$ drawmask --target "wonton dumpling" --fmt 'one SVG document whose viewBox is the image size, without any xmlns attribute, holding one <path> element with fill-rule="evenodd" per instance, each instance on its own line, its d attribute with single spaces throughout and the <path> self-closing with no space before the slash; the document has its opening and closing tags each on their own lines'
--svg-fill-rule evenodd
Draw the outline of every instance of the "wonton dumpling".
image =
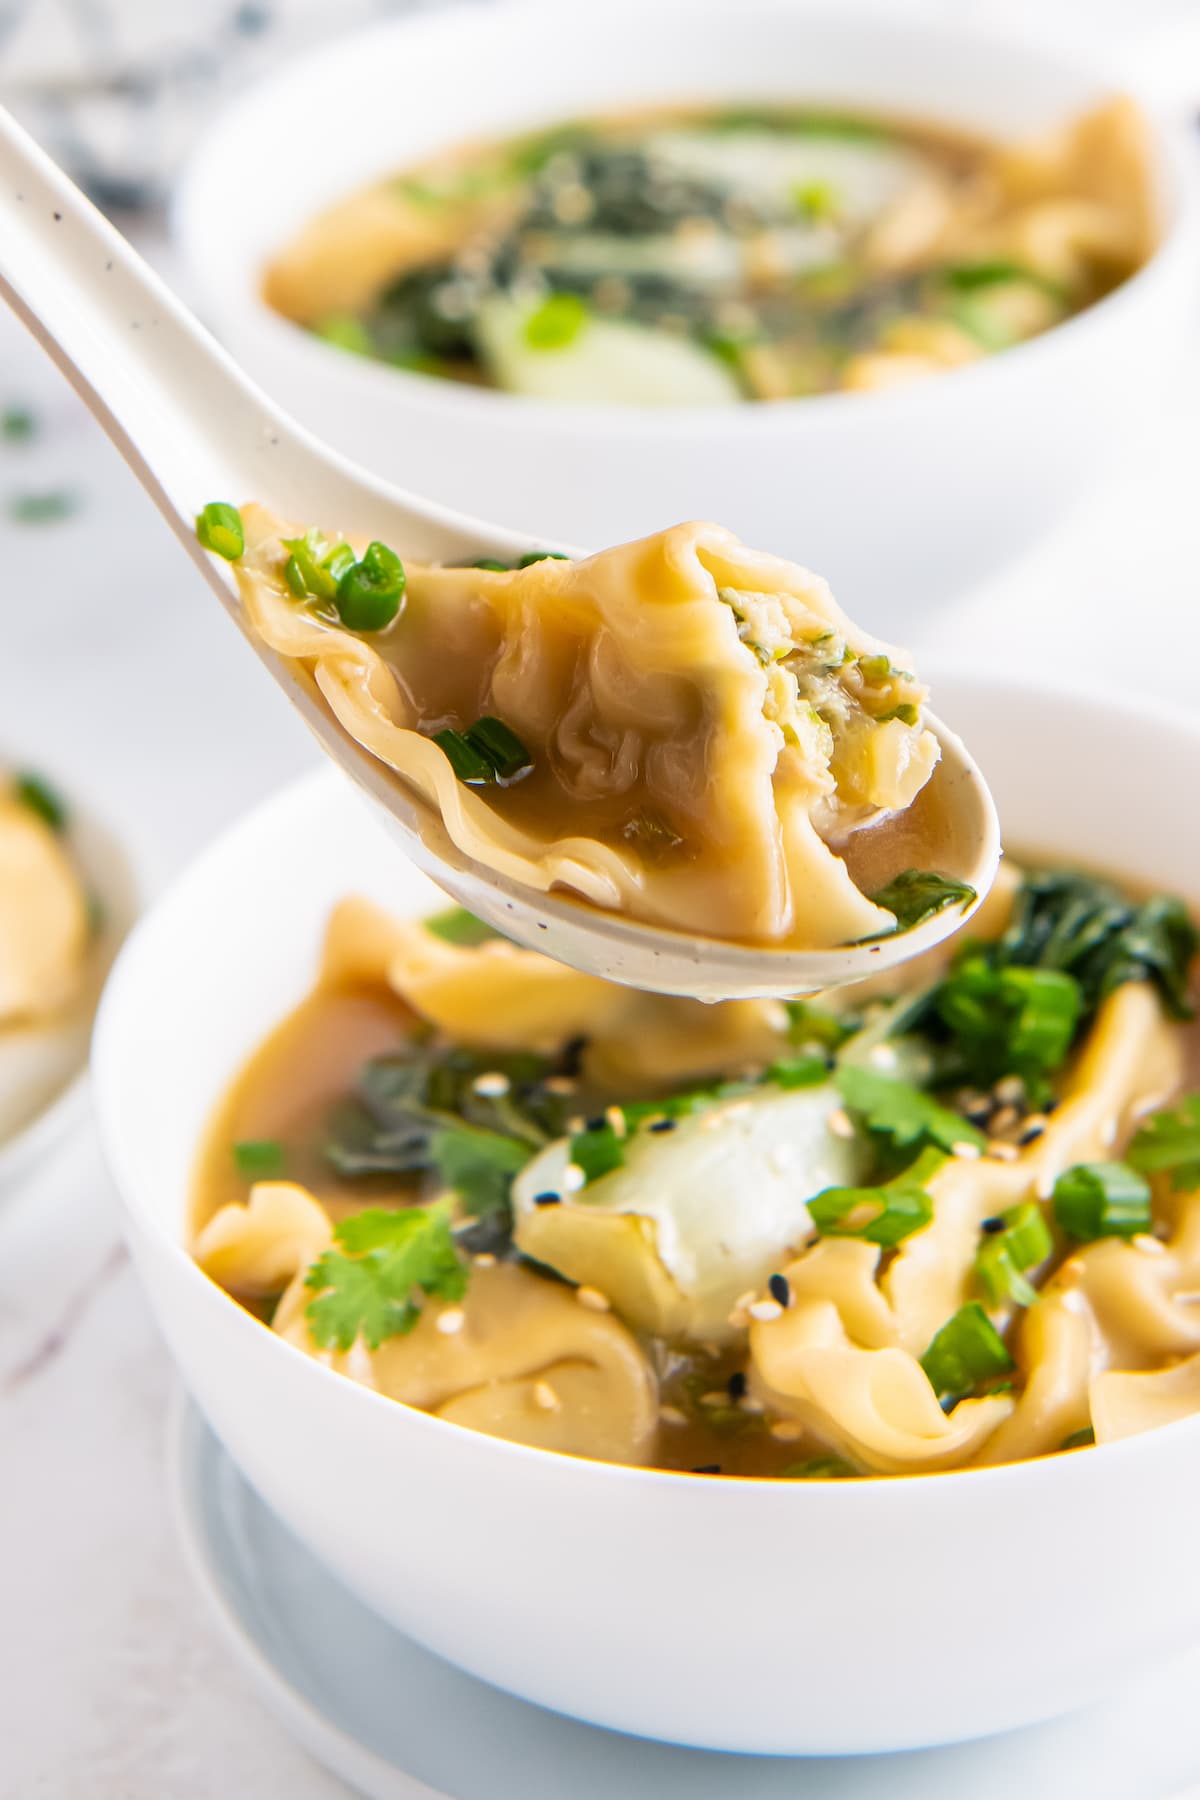
<svg viewBox="0 0 1200 1800">
<path fill-rule="evenodd" d="M 768 1087 L 749 1097 L 721 1101 L 659 1133 L 642 1126 L 629 1141 L 623 1166 L 572 1193 L 565 1182 L 571 1148 L 565 1139 L 548 1146 L 517 1176 L 512 1189 L 515 1240 L 524 1253 L 605 1294 L 622 1315 L 639 1328 L 664 1337 L 719 1342 L 732 1335 L 730 1315 L 742 1294 L 755 1289 L 811 1234 L 807 1200 L 829 1186 L 850 1184 L 862 1174 L 863 1153 L 857 1143 L 830 1132 L 827 1121 L 841 1103 L 834 1087 L 824 1084 L 790 1091 Z M 536 1204 L 547 1191 L 561 1195 L 558 1205 Z"/>
<path fill-rule="evenodd" d="M 280 1181 L 255 1183 L 246 1204 L 230 1203 L 220 1207 L 200 1231 L 193 1246 L 193 1258 L 211 1279 L 232 1293 L 252 1298 L 277 1294 L 331 1246 L 333 1229 L 328 1215 L 316 1199 L 298 1184 Z"/>
<path fill-rule="evenodd" d="M 583 1307 L 571 1290 L 512 1266 L 474 1267 L 461 1309 L 464 1316 L 460 1330 L 446 1333 L 437 1322 L 449 1308 L 427 1302 L 413 1331 L 388 1339 L 374 1352 L 359 1341 L 346 1354 L 315 1349 L 303 1313 L 309 1297 L 300 1275 L 281 1301 L 273 1326 L 288 1342 L 383 1395 L 476 1430 L 529 1445 L 599 1460 L 637 1464 L 652 1460 L 657 1432 L 657 1385 L 649 1364 L 629 1332 L 614 1316 Z"/>
<path fill-rule="evenodd" d="M 905 810 L 933 773 L 940 747 L 920 719 L 925 690 L 845 618 L 822 581 L 794 565 L 747 549 L 718 526 L 690 523 L 577 562 L 548 559 L 509 573 L 457 568 L 411 568 L 404 609 L 389 627 L 364 638 L 293 596 L 283 579 L 285 527 L 247 507 L 247 552 L 236 566 L 249 626 L 327 706 L 349 735 L 392 769 L 437 812 L 455 846 L 486 867 L 537 891 L 557 886 L 645 921 L 742 941 L 828 947 L 894 928 L 894 919 L 858 890 L 833 845 L 886 812 Z M 532 772 L 509 787 L 474 788 L 460 782 L 432 734 L 492 716 L 516 733 L 532 758 Z"/>
<path fill-rule="evenodd" d="M 69 1001 L 80 980 L 89 937 L 88 905 L 80 881 L 58 837 L 29 806 L 0 793 L 0 1024 L 51 1016 Z"/>
</svg>

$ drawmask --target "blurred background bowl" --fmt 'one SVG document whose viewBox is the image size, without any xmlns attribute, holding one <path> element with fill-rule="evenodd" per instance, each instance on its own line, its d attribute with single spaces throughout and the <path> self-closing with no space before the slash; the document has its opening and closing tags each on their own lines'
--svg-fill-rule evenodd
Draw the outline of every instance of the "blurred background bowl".
<svg viewBox="0 0 1200 1800">
<path fill-rule="evenodd" d="M 1107 298 L 1027 345 L 901 389 L 748 405 L 661 410 L 549 404 L 395 369 L 346 354 L 270 311 L 260 294 L 264 264 L 313 214 L 360 186 L 453 143 L 653 101 L 801 101 L 926 118 L 1001 138 L 1055 125 L 1114 90 L 1121 78 L 1078 53 L 1044 48 L 953 21 L 793 0 L 624 0 L 571 12 L 537 3 L 458 7 L 366 30 L 286 63 L 218 116 L 194 152 L 175 195 L 174 224 L 192 292 L 218 332 L 255 377 L 306 424 L 381 474 L 430 497 L 551 539 L 592 547 L 689 517 L 713 516 L 756 544 L 798 558 L 830 579 L 841 601 L 878 631 L 896 634 L 1021 550 L 1087 488 L 1150 412 L 1186 336 L 1194 247 L 1185 226 L 1197 206 L 1189 162 L 1166 129 L 1154 128 L 1156 174 L 1165 225 L 1161 246 L 1142 271 Z"/>
</svg>

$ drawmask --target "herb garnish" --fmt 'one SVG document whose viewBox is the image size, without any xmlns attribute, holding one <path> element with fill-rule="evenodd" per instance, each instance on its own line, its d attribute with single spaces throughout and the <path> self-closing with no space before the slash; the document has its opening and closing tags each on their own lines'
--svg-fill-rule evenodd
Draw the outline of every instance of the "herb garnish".
<svg viewBox="0 0 1200 1800">
<path fill-rule="evenodd" d="M 389 1337 L 409 1333 L 418 1321 L 423 1297 L 460 1300 L 467 1287 L 467 1270 L 456 1250 L 446 1205 L 397 1210 L 369 1209 L 340 1221 L 333 1230 L 337 1249 L 327 1251 L 309 1268 L 304 1285 L 314 1295 L 305 1308 L 311 1336 L 320 1347 L 347 1351 L 359 1337 L 373 1350 Z"/>
<path fill-rule="evenodd" d="M 825 1190 L 808 1202 L 809 1217 L 821 1236 L 854 1237 L 891 1249 L 930 1222 L 934 1206 L 924 1186 L 946 1161 L 941 1151 L 932 1148 L 924 1150 L 913 1165 L 890 1181 L 873 1187 L 834 1187 Z"/>
<path fill-rule="evenodd" d="M 1145 1174 L 1170 1172 L 1174 1190 L 1179 1191 L 1200 1186 L 1200 1093 L 1193 1093 L 1183 1098 L 1174 1108 L 1157 1113 L 1143 1124 L 1133 1138 L 1125 1154 L 1129 1166 Z"/>
<path fill-rule="evenodd" d="M 264 1140 L 243 1140 L 233 1144 L 233 1157 L 238 1173 L 252 1181 L 265 1180 L 282 1175 L 285 1167 L 285 1155 L 282 1143 L 277 1140 Z"/>
<path fill-rule="evenodd" d="M 958 905 L 963 911 L 977 899 L 977 891 L 969 884 L 942 876 L 937 873 L 913 868 L 900 873 L 870 897 L 873 903 L 894 914 L 896 918 L 895 932 L 907 931 L 952 905 Z"/>
<path fill-rule="evenodd" d="M 437 732 L 432 739 L 444 752 L 458 779 L 467 785 L 478 786 L 492 785 L 511 786 L 532 773 L 532 757 L 519 737 L 499 719 L 485 716 L 463 732 L 450 728 Z"/>
<path fill-rule="evenodd" d="M 1058 1176 L 1053 1192 L 1053 1206 L 1057 1223 L 1066 1234 L 1079 1241 L 1089 1242 L 1106 1237 L 1130 1238 L 1150 1231 L 1151 1223 L 1151 1193 L 1149 1185 L 1141 1174 L 1121 1163 L 1097 1162 L 1076 1165 Z"/>
<path fill-rule="evenodd" d="M 931 1146 L 950 1152 L 964 1142 L 981 1149 L 986 1141 L 983 1135 L 957 1112 L 940 1104 L 917 1086 L 870 1069 L 845 1064 L 836 1069 L 832 1078 L 848 1110 L 859 1118 L 868 1132 L 887 1139 L 895 1150 Z"/>
<path fill-rule="evenodd" d="M 13 778 L 13 793 L 18 802 L 34 813 L 53 831 L 62 833 L 68 822 L 68 810 L 65 802 L 52 785 L 42 776 L 32 771 L 18 771 Z"/>
<path fill-rule="evenodd" d="M 959 1398 L 971 1392 L 982 1382 L 1007 1373 L 1015 1365 L 1000 1335 L 978 1302 L 970 1302 L 959 1309 L 935 1335 L 920 1363 L 938 1397 Z"/>
</svg>

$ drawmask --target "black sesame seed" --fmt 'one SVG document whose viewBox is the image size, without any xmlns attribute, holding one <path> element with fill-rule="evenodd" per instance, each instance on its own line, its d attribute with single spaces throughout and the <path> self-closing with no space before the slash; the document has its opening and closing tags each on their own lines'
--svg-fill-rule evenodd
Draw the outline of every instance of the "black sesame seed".
<svg viewBox="0 0 1200 1800">
<path fill-rule="evenodd" d="M 770 1278 L 768 1284 L 768 1289 L 771 1296 L 780 1306 L 786 1308 L 790 1305 L 791 1295 L 790 1285 L 786 1277 L 779 1273 L 773 1273 Z"/>
<path fill-rule="evenodd" d="M 747 1377 L 744 1371 L 736 1371 L 728 1377 L 727 1390 L 731 1400 L 737 1402 L 745 1397 L 747 1390 Z"/>
<path fill-rule="evenodd" d="M 994 1235 L 1005 1230 L 1005 1220 L 999 1216 L 993 1216 L 983 1220 L 981 1228 L 985 1234 Z"/>
<path fill-rule="evenodd" d="M 1019 1146 L 1025 1146 L 1034 1142 L 1044 1134 L 1046 1127 L 1040 1123 L 1028 1126 L 1017 1139 Z"/>
<path fill-rule="evenodd" d="M 559 1059 L 559 1072 L 571 1076 L 578 1075 L 581 1071 L 582 1059 L 589 1040 L 585 1036 L 579 1035 L 568 1040 L 562 1049 Z"/>
<path fill-rule="evenodd" d="M 721 1466 L 718 1462 L 709 1464 L 694 1466 L 691 1472 L 695 1474 L 706 1475 L 715 1475 L 721 1473 Z"/>
<path fill-rule="evenodd" d="M 661 1118 L 650 1123 L 648 1128 L 651 1132 L 660 1133 L 671 1131 L 676 1128 L 677 1121 L 671 1118 Z"/>
<path fill-rule="evenodd" d="M 533 1204 L 538 1207 L 557 1205 L 561 1203 L 561 1197 L 557 1192 L 547 1191 L 535 1195 Z"/>
<path fill-rule="evenodd" d="M 607 1129 L 609 1122 L 604 1115 L 596 1115 L 586 1121 L 586 1129 L 590 1132 L 598 1132 Z"/>
</svg>

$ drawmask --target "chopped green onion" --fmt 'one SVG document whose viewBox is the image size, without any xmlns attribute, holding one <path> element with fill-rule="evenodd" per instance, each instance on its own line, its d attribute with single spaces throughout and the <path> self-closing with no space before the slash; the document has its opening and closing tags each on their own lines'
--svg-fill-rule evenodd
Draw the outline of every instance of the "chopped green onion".
<svg viewBox="0 0 1200 1800">
<path fill-rule="evenodd" d="M 0 434 L 6 442 L 13 443 L 27 442 L 36 434 L 36 419 L 31 410 L 23 406 L 14 405 L 5 408 L 0 414 Z"/>
<path fill-rule="evenodd" d="M 462 907 L 455 907 L 423 919 L 425 929 L 443 941 L 459 947 L 476 947 L 481 944 L 495 939 L 499 934 L 490 926 Z"/>
<path fill-rule="evenodd" d="M 926 1149 L 910 1168 L 889 1182 L 875 1187 L 830 1187 L 808 1202 L 809 1219 L 822 1236 L 856 1237 L 890 1249 L 929 1223 L 933 1215 L 933 1204 L 924 1186 L 945 1160 L 939 1150 Z"/>
<path fill-rule="evenodd" d="M 841 208 L 837 189 L 830 181 L 812 180 L 796 184 L 791 193 L 798 211 L 814 222 L 833 220 Z"/>
<path fill-rule="evenodd" d="M 808 1460 L 789 1464 L 779 1471 L 779 1477 L 784 1479 L 803 1480 L 846 1479 L 859 1477 L 860 1472 L 853 1464 L 843 1458 L 831 1455 L 814 1457 Z"/>
<path fill-rule="evenodd" d="M 1040 1207 L 1033 1201 L 1013 1206 L 1001 1215 L 1004 1229 L 984 1239 L 975 1260 L 975 1272 L 989 1305 L 996 1307 L 1009 1303 L 1028 1306 L 1036 1300 L 1036 1291 L 1025 1278 L 1024 1271 L 1043 1263 L 1052 1253 L 1053 1241 Z"/>
<path fill-rule="evenodd" d="M 1176 1192 L 1200 1186 L 1200 1094 L 1194 1093 L 1185 1097 L 1172 1109 L 1158 1113 L 1146 1121 L 1134 1136 L 1126 1152 L 1127 1165 L 1146 1174 L 1169 1172 Z"/>
<path fill-rule="evenodd" d="M 969 1302 L 957 1311 L 936 1334 L 920 1362 L 937 1396 L 959 1397 L 972 1391 L 979 1383 L 1008 1373 L 1015 1365 L 1000 1335 L 979 1302 Z"/>
<path fill-rule="evenodd" d="M 54 831 L 61 832 L 67 824 L 68 810 L 62 798 L 44 778 L 34 772 L 22 771 L 15 774 L 13 782 L 14 793 L 17 800 L 35 814 Z"/>
<path fill-rule="evenodd" d="M 588 322 L 589 314 L 588 304 L 580 295 L 564 292 L 550 294 L 526 319 L 523 331 L 525 342 L 530 349 L 545 351 L 565 349 L 577 338 Z"/>
<path fill-rule="evenodd" d="M 319 532 L 311 527 L 301 538 L 281 539 L 282 546 L 291 553 L 284 567 L 285 582 L 298 598 L 313 597 L 328 601 L 333 599 L 337 593 L 338 581 L 329 565 L 329 559 L 338 551 L 347 550 L 352 565 L 354 558 L 349 546 L 330 547 Z"/>
<path fill-rule="evenodd" d="M 523 569 L 545 560 L 571 560 L 565 553 L 542 550 L 527 553 L 520 558 L 517 565 L 518 569 Z"/>
<path fill-rule="evenodd" d="M 443 750 L 460 780 L 469 785 L 512 785 L 532 772 L 533 760 L 524 744 L 502 721 L 490 716 L 482 718 L 464 732 L 446 728 L 432 738 Z"/>
<path fill-rule="evenodd" d="M 894 914 L 897 921 L 896 932 L 907 931 L 950 906 L 957 905 L 964 910 L 977 898 L 977 891 L 969 884 L 942 876 L 932 871 L 909 869 L 899 874 L 870 897 L 874 904 Z"/>
<path fill-rule="evenodd" d="M 1089 1447 L 1095 1444 L 1095 1433 L 1093 1427 L 1089 1426 L 1080 1429 L 1068 1435 L 1059 1446 L 1060 1451 L 1069 1451 L 1084 1447 Z"/>
<path fill-rule="evenodd" d="M 510 572 L 510 565 L 495 559 L 484 558 L 474 562 L 471 566 L 476 569 L 491 572 Z"/>
<path fill-rule="evenodd" d="M 1088 1242 L 1107 1237 L 1130 1238 L 1150 1231 L 1151 1225 L 1151 1189 L 1144 1176 L 1124 1164 L 1115 1162 L 1096 1162 L 1076 1165 L 1059 1176 L 1053 1191 L 1053 1203 L 1056 1220 L 1063 1231 L 1078 1241 Z"/>
<path fill-rule="evenodd" d="M 203 548 L 229 561 L 235 561 L 243 554 L 245 547 L 244 527 L 239 509 L 226 503 L 208 503 L 196 517 L 196 535 Z"/>
<path fill-rule="evenodd" d="M 787 1090 L 799 1089 L 822 1084 L 830 1079 L 830 1064 L 824 1055 L 816 1055 L 781 1059 L 771 1064 L 764 1070 L 763 1081 Z"/>
<path fill-rule="evenodd" d="M 889 658 L 882 654 L 859 657 L 859 667 L 865 681 L 872 684 L 878 684 L 888 679 L 893 672 Z"/>
<path fill-rule="evenodd" d="M 336 607 L 343 624 L 350 630 L 362 632 L 377 632 L 391 624 L 400 612 L 406 585 L 405 570 L 399 557 L 383 543 L 372 541 L 361 559 L 344 571 L 337 583 Z"/>
<path fill-rule="evenodd" d="M 280 1175 L 284 1172 L 285 1162 L 283 1145 L 278 1140 L 244 1140 L 234 1144 L 233 1152 L 236 1168 L 243 1177 L 253 1180 L 264 1179 Z"/>
<path fill-rule="evenodd" d="M 465 784 L 479 786 L 493 784 L 496 778 L 495 771 L 486 757 L 470 743 L 465 735 L 451 728 L 447 728 L 433 735 L 432 741 L 440 747 L 446 756 L 457 778 Z"/>
<path fill-rule="evenodd" d="M 486 758 L 494 770 L 496 779 L 503 784 L 510 784 L 531 771 L 532 763 L 528 750 L 516 734 L 500 720 L 494 717 L 487 716 L 477 721 L 465 734 L 467 741 Z"/>
</svg>

